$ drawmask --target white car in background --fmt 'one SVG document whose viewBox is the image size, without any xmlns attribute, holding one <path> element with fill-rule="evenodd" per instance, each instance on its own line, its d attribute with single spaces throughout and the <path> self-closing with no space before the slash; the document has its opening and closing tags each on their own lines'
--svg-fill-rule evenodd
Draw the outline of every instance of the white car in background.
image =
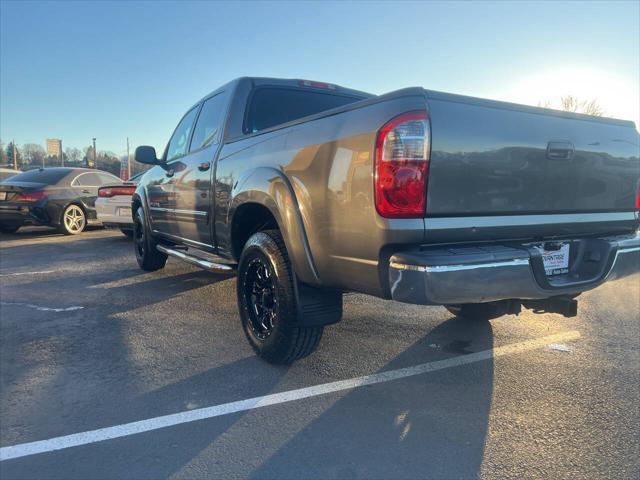
<svg viewBox="0 0 640 480">
<path fill-rule="evenodd" d="M 95 206 L 98 218 L 105 227 L 110 228 L 119 228 L 126 236 L 133 237 L 133 223 L 131 207 L 132 196 L 143 173 L 132 176 L 128 181 L 118 184 L 106 185 L 99 188 Z"/>
<path fill-rule="evenodd" d="M 22 173 L 18 170 L 12 169 L 13 168 L 8 168 L 0 167 L 0 181 L 3 181 L 11 177 L 20 173 Z"/>
</svg>

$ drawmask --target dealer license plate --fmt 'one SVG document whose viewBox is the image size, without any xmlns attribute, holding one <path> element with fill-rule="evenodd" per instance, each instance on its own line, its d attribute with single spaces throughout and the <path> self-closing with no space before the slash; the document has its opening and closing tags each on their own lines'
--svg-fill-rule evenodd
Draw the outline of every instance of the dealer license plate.
<svg viewBox="0 0 640 480">
<path fill-rule="evenodd" d="M 5 191 L 1 192 L 0 193 L 0 201 L 6 200 L 7 196 L 7 192 L 3 192 Z"/>
<path fill-rule="evenodd" d="M 132 213 L 132 212 L 130 207 L 121 207 L 117 210 L 119 210 L 119 216 L 124 216 L 131 217 Z"/>
<path fill-rule="evenodd" d="M 570 249 L 570 243 L 563 243 L 559 250 L 546 250 L 542 247 L 536 247 L 541 253 L 546 274 L 547 276 L 558 275 L 568 273 Z"/>
</svg>

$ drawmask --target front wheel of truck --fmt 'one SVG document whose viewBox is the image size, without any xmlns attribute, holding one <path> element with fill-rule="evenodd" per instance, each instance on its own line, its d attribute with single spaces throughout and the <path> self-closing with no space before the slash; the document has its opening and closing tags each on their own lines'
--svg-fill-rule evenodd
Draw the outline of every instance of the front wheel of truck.
<svg viewBox="0 0 640 480">
<path fill-rule="evenodd" d="M 256 233 L 250 237 L 243 249 L 238 267 L 237 288 L 238 305 L 244 332 L 253 350 L 266 361 L 278 364 L 289 364 L 312 353 L 318 347 L 323 331 L 323 326 L 297 326 L 297 302 L 294 287 L 295 279 L 281 233 L 275 229 Z"/>
<path fill-rule="evenodd" d="M 134 220 L 133 236 L 135 253 L 137 262 L 141 269 L 148 271 L 155 271 L 163 268 L 166 265 L 167 255 L 157 250 L 155 241 L 151 235 L 145 223 L 144 212 L 143 208 L 139 207 L 136 212 Z"/>
</svg>

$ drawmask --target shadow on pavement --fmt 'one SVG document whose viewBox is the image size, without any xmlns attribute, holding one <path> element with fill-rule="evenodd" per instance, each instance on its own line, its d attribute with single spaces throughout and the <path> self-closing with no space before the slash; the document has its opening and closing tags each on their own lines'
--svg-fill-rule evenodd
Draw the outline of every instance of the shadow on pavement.
<svg viewBox="0 0 640 480">
<path fill-rule="evenodd" d="M 156 478 L 172 476 L 222 477 L 230 472 L 244 472 L 254 478 L 466 478 L 480 476 L 493 390 L 493 364 L 492 360 L 365 387 L 318 399 L 303 400 L 251 412 L 242 412 L 116 440 L 2 463 L 3 478 L 40 477 L 77 478 Z M 183 268 L 150 275 L 137 269 L 134 260 L 118 271 L 84 271 L 67 278 L 37 278 L 23 286 L 31 291 L 62 295 L 65 290 L 86 297 L 87 309 L 58 316 L 26 311 L 11 319 L 3 316 L 0 343 L 0 396 L 2 408 L 2 446 L 53 437 L 241 399 L 276 392 L 290 369 L 266 364 L 254 356 L 234 360 L 200 372 L 189 364 L 214 364 L 216 352 L 207 352 L 208 337 L 218 330 L 207 324 L 180 323 L 180 310 L 175 310 L 175 317 L 154 318 L 153 309 L 161 303 L 229 278 Z M 378 371 L 387 371 L 493 348 L 491 324 L 451 318 L 434 328 Z M 202 305 L 193 305 L 192 316 L 216 306 L 216 301 L 204 292 Z M 193 336 L 194 342 L 183 341 L 184 351 L 171 350 L 171 336 Z M 121 250 L 117 241 L 96 256 L 96 260 L 111 258 Z M 242 448 L 250 449 L 252 462 L 240 465 Z M 249 422 L 254 436 L 238 438 L 236 425 L 247 431 Z M 117 238 L 98 238 L 106 246 Z M 16 250 L 27 259 L 30 248 Z M 176 371 L 174 360 L 181 359 L 182 370 Z M 165 386 L 148 391 L 146 383 Z M 316 409 L 328 402 L 327 398 L 337 398 L 330 406 Z M 56 261 L 68 261 L 70 253 L 59 256 Z M 281 411 L 291 409 L 291 422 Z M 197 458 L 207 448 L 207 459 Z M 317 408 L 309 411 L 303 401 Z M 267 417 L 269 428 L 260 427 Z M 277 440 L 269 429 L 277 428 Z"/>
<path fill-rule="evenodd" d="M 358 478 L 478 478 L 482 463 L 493 388 L 493 361 L 485 361 L 474 364 L 349 391 L 298 431 L 294 432 L 296 420 L 289 424 L 280 410 L 278 433 L 289 438 L 269 457 L 250 473 L 251 478 L 307 478 L 329 479 Z M 308 415 L 303 403 L 315 400 L 304 400 L 277 407 L 267 407 L 253 414 L 249 421 L 254 435 L 249 438 L 230 437 L 227 442 L 220 440 L 251 412 L 242 412 L 59 452 L 39 455 L 25 460 L 5 464 L 5 476 L 13 478 L 28 477 L 27 472 L 50 472 L 51 477 L 82 478 L 165 478 L 173 475 L 204 478 L 221 478 L 230 472 L 252 471 L 242 464 L 241 447 L 248 449 L 247 460 L 259 457 L 263 448 L 278 442 L 269 432 L 274 420 L 267 422 L 268 428 L 261 428 L 263 415 L 271 416 L 270 408 L 291 408 L 293 418 Z M 277 386 L 289 368 L 269 366 L 255 357 L 249 357 L 202 372 L 161 388 L 132 398 L 127 404 L 127 414 L 132 420 L 150 417 L 149 412 L 166 414 L 211 405 L 211 399 L 216 397 L 218 403 L 244 398 L 253 383 L 260 383 L 261 390 L 277 391 Z M 452 357 L 450 349 L 462 355 L 492 347 L 492 333 L 490 323 L 471 323 L 453 318 L 435 328 L 381 370 L 387 371 L 433 360 L 433 346 L 437 345 L 439 359 Z M 202 451 L 219 442 L 201 467 L 194 461 Z M 64 476 L 47 467 L 61 460 L 73 469 L 63 469 Z M 233 455 L 224 455 L 224 443 L 227 448 L 233 448 Z M 111 425 L 108 418 L 102 418 L 102 425 Z"/>
<path fill-rule="evenodd" d="M 144 309 L 193 289 L 205 287 L 228 278 L 197 270 L 170 276 L 158 276 L 134 283 L 109 288 L 104 292 L 92 292 L 93 297 L 103 297 L 82 310 L 60 313 L 55 313 L 3 306 L 0 343 L 0 396 L 2 407 L 2 444 L 16 443 L 15 435 L 25 436 L 24 418 L 28 418 L 27 436 L 29 428 L 37 427 L 37 438 L 46 438 L 94 428 L 123 421 L 122 409 L 115 409 L 96 418 L 95 405 L 122 404 L 124 398 L 134 398 L 139 394 L 141 373 L 133 339 L 137 338 L 139 325 L 119 315 L 137 309 Z M 34 292 L 53 290 L 63 297 L 65 288 L 81 299 L 85 289 L 101 284 L 109 275 L 99 272 L 74 276 L 66 281 L 58 279 L 42 279 L 28 283 L 26 287 Z M 146 273 L 137 269 L 127 269 L 119 275 L 118 280 L 132 279 Z M 170 325 L 158 325 L 158 336 L 170 335 Z M 146 417 L 145 410 L 133 411 L 131 420 Z M 10 300 L 20 302 L 20 297 Z"/>
<path fill-rule="evenodd" d="M 364 478 L 478 478 L 482 463 L 493 389 L 493 360 L 353 390 L 295 435 L 270 458 L 252 472 L 251 478 L 316 478 L 321 479 Z M 442 351 L 463 354 L 493 348 L 491 323 L 475 322 L 454 318 L 441 324 L 383 368 L 387 371 L 421 363 L 420 358 L 435 345 Z"/>
</svg>

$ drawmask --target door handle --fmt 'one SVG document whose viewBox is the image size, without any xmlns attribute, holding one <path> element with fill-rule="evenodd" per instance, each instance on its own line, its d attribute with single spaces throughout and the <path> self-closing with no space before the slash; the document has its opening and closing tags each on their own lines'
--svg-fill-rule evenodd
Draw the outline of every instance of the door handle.
<svg viewBox="0 0 640 480">
<path fill-rule="evenodd" d="M 198 170 L 203 171 L 207 171 L 210 167 L 210 162 L 203 162 L 198 166 Z"/>
<path fill-rule="evenodd" d="M 166 171 L 166 174 L 164 174 L 168 177 L 173 177 L 175 172 L 174 171 L 173 169 Z"/>
<path fill-rule="evenodd" d="M 91 191 L 86 189 L 82 190 L 82 193 L 91 193 Z"/>
<path fill-rule="evenodd" d="M 572 142 L 566 141 L 550 141 L 547 145 L 547 149 L 546 154 L 547 158 L 553 160 L 568 160 L 572 158 L 575 152 L 575 148 Z"/>
</svg>

